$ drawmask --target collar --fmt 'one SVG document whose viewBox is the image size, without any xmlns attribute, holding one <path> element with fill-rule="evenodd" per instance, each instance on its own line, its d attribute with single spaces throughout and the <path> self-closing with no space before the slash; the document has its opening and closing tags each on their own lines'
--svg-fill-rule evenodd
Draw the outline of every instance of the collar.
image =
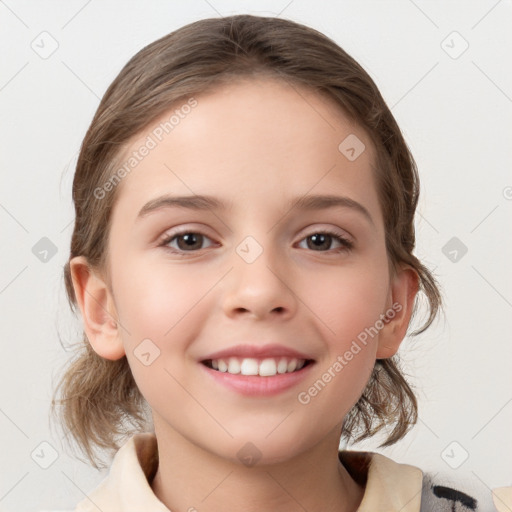
<svg viewBox="0 0 512 512">
<path fill-rule="evenodd" d="M 140 433 L 132 436 L 116 453 L 107 476 L 86 498 L 77 505 L 75 512 L 95 512 L 99 509 L 111 512 L 171 512 L 154 494 L 150 484 L 156 473 L 158 466 L 158 453 L 157 440 L 154 433 Z M 383 455 L 371 452 L 343 450 L 339 452 L 339 459 L 353 478 L 366 488 L 358 512 L 375 512 L 375 510 L 385 510 L 389 512 L 419 512 L 420 508 L 423 472 L 416 467 L 398 463 Z"/>
</svg>

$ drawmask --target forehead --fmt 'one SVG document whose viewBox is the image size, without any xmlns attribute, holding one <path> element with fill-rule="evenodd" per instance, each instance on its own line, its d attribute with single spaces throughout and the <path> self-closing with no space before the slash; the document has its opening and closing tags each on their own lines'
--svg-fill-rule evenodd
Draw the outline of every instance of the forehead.
<svg viewBox="0 0 512 512">
<path fill-rule="evenodd" d="M 300 196 L 311 193 L 331 192 L 335 189 L 352 194 L 354 200 L 371 202 L 377 200 L 373 176 L 374 149 L 371 140 L 362 128 L 348 118 L 334 100 L 304 87 L 278 80 L 259 78 L 222 85 L 207 93 L 184 99 L 174 105 L 129 142 L 119 160 L 126 168 L 130 158 L 135 164 L 118 185 L 119 204 L 130 203 L 131 215 L 147 201 L 165 192 L 174 192 L 179 195 L 206 194 L 225 198 L 225 202 L 235 206 L 239 203 L 247 205 L 253 200 L 263 201 L 270 207 L 273 202 L 286 202 L 284 195 Z"/>
</svg>

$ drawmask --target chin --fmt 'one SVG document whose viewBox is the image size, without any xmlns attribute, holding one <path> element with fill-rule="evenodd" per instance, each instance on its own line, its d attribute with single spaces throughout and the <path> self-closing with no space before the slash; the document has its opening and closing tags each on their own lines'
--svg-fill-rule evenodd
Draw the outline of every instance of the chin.
<svg viewBox="0 0 512 512">
<path fill-rule="evenodd" d="M 279 434 L 273 431 L 269 436 L 266 430 L 264 434 L 253 432 L 252 435 L 247 432 L 244 436 L 236 436 L 230 443 L 233 447 L 229 455 L 231 460 L 245 466 L 250 467 L 256 466 L 258 467 L 274 465 L 288 462 L 293 459 L 308 448 L 303 437 L 287 432 L 284 430 Z M 309 444 L 313 445 L 314 441 Z"/>
</svg>

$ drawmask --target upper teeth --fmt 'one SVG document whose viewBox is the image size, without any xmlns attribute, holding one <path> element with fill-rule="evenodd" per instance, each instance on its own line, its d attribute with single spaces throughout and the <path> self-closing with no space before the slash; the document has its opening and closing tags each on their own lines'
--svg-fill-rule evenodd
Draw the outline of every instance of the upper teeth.
<svg viewBox="0 0 512 512">
<path fill-rule="evenodd" d="M 282 358 L 276 359 L 272 358 L 268 358 L 260 360 L 253 358 L 243 358 L 231 357 L 228 359 L 219 359 L 211 360 L 211 366 L 218 371 L 225 372 L 232 374 L 272 376 L 277 374 L 290 373 L 300 369 L 305 365 L 305 360 L 292 358 Z"/>
</svg>

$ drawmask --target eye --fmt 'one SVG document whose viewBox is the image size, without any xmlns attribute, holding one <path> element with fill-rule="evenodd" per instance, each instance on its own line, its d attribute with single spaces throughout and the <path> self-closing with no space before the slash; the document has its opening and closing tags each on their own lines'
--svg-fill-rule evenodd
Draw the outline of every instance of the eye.
<svg viewBox="0 0 512 512">
<path fill-rule="evenodd" d="M 181 254 L 185 252 L 196 252 L 202 248 L 203 242 L 205 239 L 210 240 L 208 237 L 201 233 L 192 231 L 183 231 L 176 233 L 172 233 L 166 236 L 159 245 L 167 248 L 174 253 Z M 170 244 L 175 240 L 176 240 L 178 247 L 176 248 L 171 247 Z"/>
<path fill-rule="evenodd" d="M 311 243 L 307 243 L 307 247 L 317 252 L 330 252 L 328 251 L 323 251 L 324 248 L 329 249 L 333 241 L 337 241 L 340 245 L 337 250 L 331 249 L 335 252 L 349 251 L 354 246 L 353 242 L 348 239 L 339 233 L 331 231 L 318 231 L 309 235 L 302 240 L 311 241 Z"/>
<path fill-rule="evenodd" d="M 203 241 L 212 239 L 199 232 L 189 231 L 183 230 L 183 231 L 167 234 L 159 245 L 178 255 L 185 255 L 186 252 L 196 252 L 204 248 Z M 341 234 L 333 231 L 324 230 L 315 232 L 302 239 L 301 242 L 311 240 L 311 243 L 307 243 L 307 248 L 317 252 L 342 252 L 352 250 L 354 243 Z M 340 246 L 336 249 L 331 248 L 332 242 L 337 242 Z M 172 247 L 173 242 L 177 242 L 177 247 Z"/>
</svg>

